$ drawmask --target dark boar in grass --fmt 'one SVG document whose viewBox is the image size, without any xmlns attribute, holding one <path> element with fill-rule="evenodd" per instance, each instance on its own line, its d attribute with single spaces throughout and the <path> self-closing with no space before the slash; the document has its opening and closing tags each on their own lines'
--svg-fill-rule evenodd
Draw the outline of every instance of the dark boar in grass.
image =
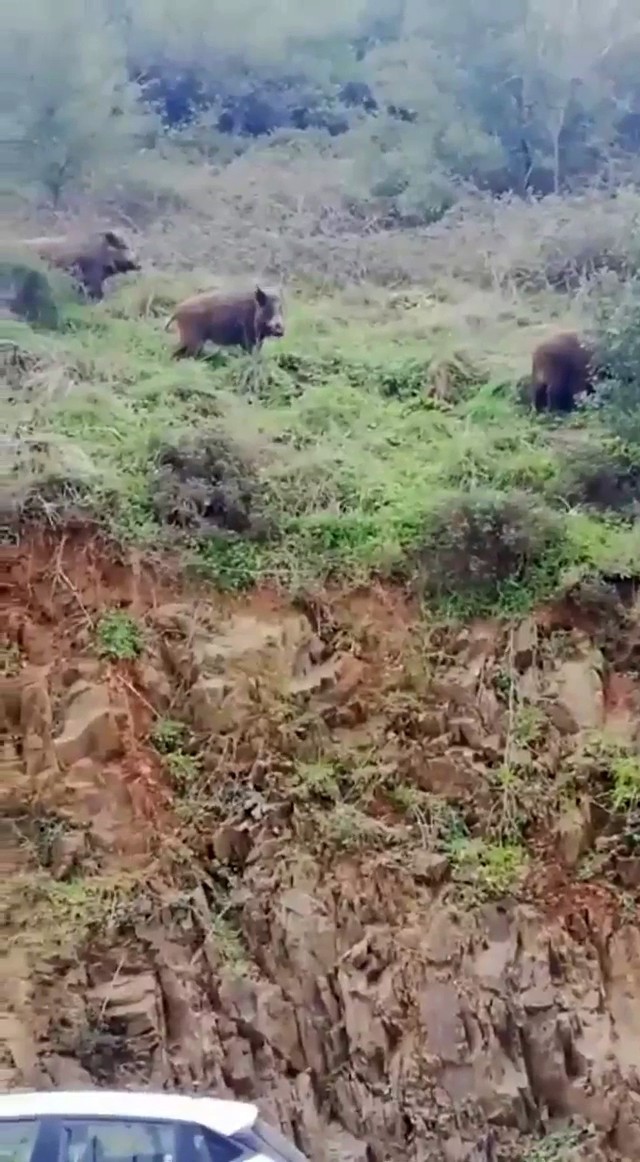
<svg viewBox="0 0 640 1162">
<path fill-rule="evenodd" d="M 116 231 L 109 230 L 85 236 L 70 236 L 55 238 L 44 237 L 26 240 L 21 244 L 44 261 L 63 270 L 76 278 L 90 298 L 97 301 L 103 299 L 103 284 L 109 278 L 115 275 L 138 271 L 142 268 L 137 257 L 125 239 Z"/>
<path fill-rule="evenodd" d="M 165 325 L 165 331 L 175 320 L 179 333 L 179 344 L 173 353 L 173 357 L 198 356 L 207 342 L 211 342 L 220 347 L 240 346 L 245 352 L 252 352 L 260 349 L 265 339 L 282 337 L 285 331 L 281 296 L 278 292 L 265 290 L 258 286 L 252 291 L 244 294 L 226 295 L 213 292 L 202 293 L 188 298 L 178 305 Z"/>
<path fill-rule="evenodd" d="M 592 343 L 574 332 L 561 332 L 540 343 L 533 352 L 531 382 L 532 401 L 537 412 L 552 411 L 567 413 L 572 411 L 577 396 L 583 393 L 592 394 L 594 389 L 595 361 L 595 350 Z"/>
</svg>

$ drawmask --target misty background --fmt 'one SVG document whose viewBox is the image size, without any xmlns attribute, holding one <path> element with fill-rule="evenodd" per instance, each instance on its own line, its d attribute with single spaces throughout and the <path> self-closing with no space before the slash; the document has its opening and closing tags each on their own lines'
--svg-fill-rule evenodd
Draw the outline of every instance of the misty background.
<svg viewBox="0 0 640 1162">
<path fill-rule="evenodd" d="M 376 0 L 325 0 L 321 5 L 291 0 L 104 0 L 23 0 L 3 9 L 0 49 L 2 97 L 0 117 L 5 192 L 58 206 L 86 191 L 118 190 L 124 205 L 149 196 L 180 199 L 188 179 L 184 165 L 221 167 L 243 154 L 314 175 L 307 165 L 320 158 L 317 180 L 340 191 L 340 204 L 350 216 L 389 225 L 418 225 L 432 222 L 472 188 L 495 194 L 557 194 L 589 184 L 609 188 L 634 180 L 640 161 L 640 17 L 636 0 Z"/>
</svg>

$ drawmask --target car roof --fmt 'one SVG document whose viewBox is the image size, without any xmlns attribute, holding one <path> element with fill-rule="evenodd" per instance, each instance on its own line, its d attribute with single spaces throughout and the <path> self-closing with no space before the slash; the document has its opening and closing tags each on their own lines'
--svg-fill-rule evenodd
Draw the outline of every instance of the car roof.
<svg viewBox="0 0 640 1162">
<path fill-rule="evenodd" d="M 190 1096 L 161 1091 L 119 1091 L 99 1089 L 15 1092 L 0 1094 L 0 1119 L 27 1117 L 113 1117 L 197 1123 L 223 1135 L 230 1135 L 251 1127 L 258 1116 L 257 1107 L 250 1103 L 218 1099 L 199 1095 Z"/>
</svg>

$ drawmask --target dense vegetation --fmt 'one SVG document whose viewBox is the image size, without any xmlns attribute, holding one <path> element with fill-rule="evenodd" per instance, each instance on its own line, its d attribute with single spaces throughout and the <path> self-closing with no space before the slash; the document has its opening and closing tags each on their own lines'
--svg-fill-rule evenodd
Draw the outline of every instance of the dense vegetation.
<svg viewBox="0 0 640 1162">
<path fill-rule="evenodd" d="M 113 183 L 116 169 L 136 155 L 138 178 L 149 150 L 185 149 L 192 161 L 224 161 L 256 139 L 275 133 L 295 151 L 299 134 L 313 130 L 315 147 L 335 158 L 354 159 L 348 197 L 361 211 L 407 221 L 426 221 L 442 212 L 469 183 L 494 192 L 558 192 L 589 177 L 611 186 L 635 171 L 640 140 L 640 35 L 635 0 L 574 0 L 566 6 L 547 0 L 431 0 L 354 0 L 318 5 L 291 0 L 181 0 L 62 0 L 54 6 L 27 0 L 4 11 L 0 52 L 2 87 L 0 138 L 10 163 L 1 169 L 56 200 L 99 175 Z"/>
<path fill-rule="evenodd" d="M 179 12 L 159 0 L 63 0 L 54 9 L 26 0 L 5 14 L 6 34 L 1 40 L 7 236 L 79 220 L 118 222 L 134 235 L 143 259 L 143 276 L 123 279 L 97 307 L 79 303 L 68 283 L 34 267 L 40 306 L 31 323 L 4 319 L 0 352 L 9 389 L 11 481 L 3 505 L 9 527 L 26 516 L 59 523 L 75 512 L 98 514 L 122 538 L 178 544 L 220 584 L 239 588 L 267 577 L 294 587 L 331 576 L 360 580 L 376 575 L 413 582 L 427 599 L 458 610 L 523 607 L 556 588 L 586 577 L 635 575 L 639 558 L 640 420 L 636 375 L 640 199 L 630 179 L 636 167 L 639 36 L 631 0 L 576 1 L 569 9 L 540 0 L 506 4 L 381 2 L 309 6 L 189 1 Z M 255 361 L 229 352 L 203 362 L 172 363 L 162 323 L 182 294 L 252 271 L 288 282 L 288 334 Z M 552 325 L 586 326 L 598 332 L 609 356 L 610 383 L 590 407 L 558 422 L 532 416 L 520 386 L 534 344 Z M 21 261 L 6 241 L 0 260 L 0 282 L 12 286 Z"/>
</svg>

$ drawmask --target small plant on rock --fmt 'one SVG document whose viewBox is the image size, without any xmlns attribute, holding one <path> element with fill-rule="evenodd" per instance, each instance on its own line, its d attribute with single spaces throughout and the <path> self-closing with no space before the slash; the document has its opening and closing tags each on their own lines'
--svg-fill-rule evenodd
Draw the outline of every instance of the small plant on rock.
<svg viewBox="0 0 640 1162">
<path fill-rule="evenodd" d="M 184 744 L 188 735 L 188 728 L 183 722 L 169 718 L 160 718 L 156 724 L 151 734 L 151 741 L 160 754 L 170 754 L 180 750 Z"/>
<path fill-rule="evenodd" d="M 457 844 L 451 854 L 460 878 L 471 885 L 483 898 L 493 898 L 507 895 L 515 889 L 523 877 L 527 866 L 527 856 L 523 847 L 517 843 L 497 843 L 475 838 Z"/>
<path fill-rule="evenodd" d="M 112 610 L 102 615 L 98 623 L 96 632 L 98 651 L 99 655 L 114 661 L 127 660 L 133 660 L 141 654 L 143 647 L 143 641 L 141 629 L 135 620 L 127 612 L 120 610 Z"/>
<path fill-rule="evenodd" d="M 628 812 L 636 811 L 640 805 L 640 756 L 635 754 L 619 754 L 612 759 L 611 764 L 612 787 L 611 792 L 611 802 L 613 810 L 617 812 L 623 811 Z"/>
<path fill-rule="evenodd" d="M 568 1127 L 552 1132 L 530 1148 L 524 1156 L 524 1162 L 566 1162 L 572 1156 L 572 1151 L 585 1141 L 585 1132 L 577 1127 Z"/>
<path fill-rule="evenodd" d="M 314 799 L 322 799 L 337 802 L 340 798 L 340 786 L 332 764 L 324 762 L 298 763 L 292 782 L 292 790 L 294 798 L 301 802 L 308 802 Z"/>
</svg>

